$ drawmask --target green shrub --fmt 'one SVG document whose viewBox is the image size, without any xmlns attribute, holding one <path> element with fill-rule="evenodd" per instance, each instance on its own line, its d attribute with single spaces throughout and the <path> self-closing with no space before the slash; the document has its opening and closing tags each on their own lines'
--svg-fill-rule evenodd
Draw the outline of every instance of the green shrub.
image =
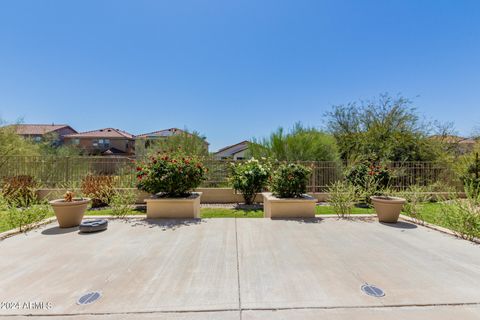
<svg viewBox="0 0 480 320">
<path fill-rule="evenodd" d="M 474 207 L 471 202 L 460 199 L 450 201 L 450 203 L 444 203 L 441 208 L 441 216 L 439 222 L 441 224 L 455 232 L 456 235 L 467 240 L 471 240 L 474 238 L 480 238 L 480 212 L 478 212 L 478 207 Z"/>
<path fill-rule="evenodd" d="M 244 162 L 232 163 L 230 167 L 229 176 L 229 181 L 235 190 L 242 193 L 244 200 L 246 204 L 252 204 L 256 194 L 264 190 L 267 184 L 271 174 L 271 169 L 270 164 L 266 161 L 261 162 L 258 160 L 253 158 Z"/>
<path fill-rule="evenodd" d="M 329 199 L 328 201 L 333 208 L 335 213 L 341 218 L 349 217 L 351 213 L 357 198 L 357 188 L 352 184 L 347 181 L 337 181 L 328 187 Z"/>
<path fill-rule="evenodd" d="M 361 195 L 360 200 L 366 203 L 370 203 L 370 197 L 373 196 L 382 194 L 382 190 L 388 188 L 391 177 L 391 173 L 387 167 L 377 163 L 373 162 L 371 163 L 363 163 L 357 164 L 348 169 L 345 174 L 346 180 L 357 188 L 358 193 Z"/>
<path fill-rule="evenodd" d="M 46 218 L 50 212 L 50 206 L 46 204 L 40 204 L 29 206 L 23 206 L 19 203 L 15 205 L 9 205 L 7 209 L 6 214 L 7 223 L 10 228 L 19 228 L 20 231 L 23 232 L 27 231 L 33 228 L 35 223 L 40 221 Z"/>
<path fill-rule="evenodd" d="M 115 179 L 113 176 L 101 175 L 88 175 L 82 180 L 81 189 L 82 193 L 87 197 L 91 198 L 92 202 L 92 208 L 99 207 L 107 205 L 110 199 L 114 192 Z"/>
<path fill-rule="evenodd" d="M 281 164 L 275 171 L 272 178 L 271 184 L 271 188 L 274 195 L 283 198 L 290 198 L 301 197 L 307 190 L 307 184 L 309 180 L 311 173 L 311 169 L 299 164 Z"/>
<path fill-rule="evenodd" d="M 461 175 L 461 182 L 469 188 L 471 192 L 475 192 L 478 194 L 480 190 L 480 161 L 478 152 L 473 156 L 471 156 L 465 159 L 466 164 L 464 170 Z"/>
<path fill-rule="evenodd" d="M 405 190 L 397 193 L 397 195 L 406 199 L 406 202 L 403 207 L 403 213 L 415 219 L 417 223 L 423 224 L 426 221 L 422 214 L 422 203 L 429 202 L 431 198 L 428 187 L 424 187 L 416 185 L 412 185 Z"/>
<path fill-rule="evenodd" d="M 16 176 L 4 178 L 2 188 L 2 195 L 8 203 L 20 203 L 25 206 L 33 205 L 37 200 L 37 196 L 36 192 L 38 187 L 38 184 L 32 176 L 26 175 L 18 175 Z"/>
<path fill-rule="evenodd" d="M 162 193 L 163 196 L 170 197 L 182 197 L 186 196 L 194 189 L 198 187 L 205 178 L 207 170 L 197 156 L 191 157 L 178 153 L 170 155 L 166 154 L 151 157 L 148 161 L 138 163 L 137 170 L 137 178 L 138 180 L 137 187 L 141 190 L 154 194 Z"/>
<path fill-rule="evenodd" d="M 110 199 L 109 204 L 112 210 L 112 215 L 119 217 L 125 217 L 130 211 L 135 202 L 137 196 L 135 191 L 131 189 L 122 189 L 124 190 L 114 192 Z"/>
<path fill-rule="evenodd" d="M 455 198 L 447 202 L 443 202 L 441 209 L 442 214 L 440 217 L 438 222 L 448 228 L 455 232 L 457 236 L 468 240 L 472 240 L 475 238 L 480 238 L 480 195 L 477 186 L 473 183 L 465 186 L 467 198 L 465 199 Z"/>
</svg>

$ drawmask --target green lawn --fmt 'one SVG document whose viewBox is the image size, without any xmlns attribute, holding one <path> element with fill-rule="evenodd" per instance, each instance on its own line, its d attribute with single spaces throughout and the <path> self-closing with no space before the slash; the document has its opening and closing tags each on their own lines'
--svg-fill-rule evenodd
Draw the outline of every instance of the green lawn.
<svg viewBox="0 0 480 320">
<path fill-rule="evenodd" d="M 201 208 L 201 218 L 263 218 L 263 210 L 245 210 L 222 208 Z M 439 208 L 440 204 L 436 203 L 424 203 L 422 209 L 422 215 L 427 223 L 438 224 L 438 216 L 440 212 Z M 86 213 L 87 216 L 100 215 L 112 215 L 112 211 L 109 207 L 104 209 L 92 210 L 88 210 Z M 336 214 L 331 206 L 316 206 L 316 215 Z M 4 212 L 0 212 L 0 232 L 6 231 L 10 228 L 7 224 Z M 374 210 L 370 208 L 361 208 L 355 207 L 352 212 L 352 214 L 363 214 L 374 213 Z M 128 215 L 141 215 L 146 214 L 144 210 L 131 209 Z M 52 211 L 49 216 L 53 216 L 53 211 Z"/>
</svg>

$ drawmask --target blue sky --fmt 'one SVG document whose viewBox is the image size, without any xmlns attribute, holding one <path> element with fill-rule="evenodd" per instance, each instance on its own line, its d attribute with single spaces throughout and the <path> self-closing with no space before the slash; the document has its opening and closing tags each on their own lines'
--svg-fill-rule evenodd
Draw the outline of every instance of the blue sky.
<svg viewBox="0 0 480 320">
<path fill-rule="evenodd" d="M 415 104 L 422 116 L 429 120 L 454 121 L 459 134 L 469 135 L 480 122 L 480 1 L 404 0 L 330 0 L 296 0 L 126 1 L 0 0 L 0 117 L 11 122 L 22 117 L 26 123 L 68 123 L 80 131 L 106 127 L 120 128 L 135 134 L 173 127 L 197 130 L 207 136 L 213 150 L 245 139 L 264 136 L 279 126 L 291 127 L 298 120 L 309 126 L 321 127 L 325 124 L 324 114 L 332 105 L 372 97 L 384 92 L 415 98 Z"/>
</svg>

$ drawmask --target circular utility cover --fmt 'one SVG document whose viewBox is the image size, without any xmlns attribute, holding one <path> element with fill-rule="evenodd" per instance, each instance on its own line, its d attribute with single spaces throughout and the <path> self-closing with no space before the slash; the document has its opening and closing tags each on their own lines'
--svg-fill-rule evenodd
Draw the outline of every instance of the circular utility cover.
<svg viewBox="0 0 480 320">
<path fill-rule="evenodd" d="M 101 296 L 102 295 L 98 292 L 90 292 L 83 295 L 78 299 L 77 304 L 82 305 L 87 305 L 92 303 L 99 299 Z"/>
<path fill-rule="evenodd" d="M 362 284 L 361 290 L 366 294 L 370 296 L 377 297 L 381 297 L 385 296 L 385 294 L 383 290 L 373 285 L 368 284 L 364 284 L 363 286 Z"/>
</svg>

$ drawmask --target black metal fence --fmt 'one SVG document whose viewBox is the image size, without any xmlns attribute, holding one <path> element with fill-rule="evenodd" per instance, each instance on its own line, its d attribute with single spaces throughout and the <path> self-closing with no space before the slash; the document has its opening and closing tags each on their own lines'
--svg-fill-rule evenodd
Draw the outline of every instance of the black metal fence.
<svg viewBox="0 0 480 320">
<path fill-rule="evenodd" d="M 135 169 L 135 158 L 123 157 L 70 157 L 48 156 L 1 156 L 0 161 L 0 179 L 21 175 L 30 175 L 44 187 L 48 188 L 63 187 L 78 187 L 86 175 L 115 175 L 118 187 L 134 187 L 136 182 Z M 395 187 L 401 189 L 413 184 L 427 185 L 436 184 L 440 186 L 450 187 L 458 185 L 457 179 L 449 164 L 433 162 L 393 162 L 388 165 L 395 173 L 391 183 Z M 340 161 L 322 162 L 300 162 L 312 168 L 312 173 L 308 186 L 308 192 L 324 192 L 330 184 L 343 178 L 346 165 Z M 231 161 L 227 160 L 206 159 L 204 163 L 208 170 L 207 178 L 202 187 L 228 187 L 228 167 Z"/>
</svg>

